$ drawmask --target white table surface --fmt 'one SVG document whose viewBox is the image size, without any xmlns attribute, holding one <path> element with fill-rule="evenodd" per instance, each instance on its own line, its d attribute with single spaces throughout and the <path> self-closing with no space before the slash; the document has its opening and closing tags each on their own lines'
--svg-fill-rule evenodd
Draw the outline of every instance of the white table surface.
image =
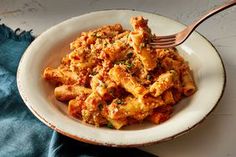
<svg viewBox="0 0 236 157">
<path fill-rule="evenodd" d="M 236 70 L 236 8 L 235 6 L 222 12 L 211 18 L 199 26 L 197 30 L 199 32 L 209 39 L 217 49 L 221 55 L 226 68 L 227 78 L 226 88 L 223 96 L 218 106 L 210 116 L 199 126 L 187 134 L 170 141 L 140 148 L 162 157 L 236 157 Z M 160 14 L 179 21 L 184 24 L 188 24 L 208 10 L 226 1 L 220 0 L 135 0 L 49 0 L 0 0 L 0 15 L 1 23 L 4 23 L 13 28 L 20 28 L 28 30 L 33 29 L 33 34 L 37 35 L 52 26 L 71 17 L 80 15 L 89 12 L 97 10 L 122 8 L 123 9 L 133 9 L 151 12 Z"/>
</svg>

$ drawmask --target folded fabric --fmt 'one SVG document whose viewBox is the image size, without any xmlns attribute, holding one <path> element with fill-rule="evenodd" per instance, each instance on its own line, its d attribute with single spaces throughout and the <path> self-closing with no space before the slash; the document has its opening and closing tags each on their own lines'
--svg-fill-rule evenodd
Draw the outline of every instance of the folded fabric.
<svg viewBox="0 0 236 157">
<path fill-rule="evenodd" d="M 16 72 L 19 61 L 24 51 L 34 39 L 30 31 L 21 31 L 18 29 L 14 31 L 3 24 L 0 27 L 0 157 L 31 156 L 42 156 L 57 157 L 64 156 L 91 157 L 104 157 L 109 156 L 116 157 L 114 156 L 130 157 L 134 156 L 138 157 L 151 156 L 155 156 L 135 148 L 113 148 L 88 144 L 71 139 L 52 130 L 35 118 L 26 106 L 19 95 L 16 84 Z"/>
</svg>

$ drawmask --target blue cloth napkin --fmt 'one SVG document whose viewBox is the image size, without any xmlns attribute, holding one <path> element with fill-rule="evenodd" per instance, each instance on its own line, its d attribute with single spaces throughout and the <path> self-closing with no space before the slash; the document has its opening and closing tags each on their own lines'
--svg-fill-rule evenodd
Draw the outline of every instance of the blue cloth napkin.
<svg viewBox="0 0 236 157">
<path fill-rule="evenodd" d="M 18 29 L 14 31 L 3 24 L 0 27 L 0 157 L 26 157 L 37 156 L 62 157 L 66 156 L 87 157 L 104 157 L 109 156 L 113 157 L 117 156 L 128 157 L 144 157 L 155 156 L 134 148 L 112 148 L 101 146 L 97 146 L 77 141 L 62 135 L 52 130 L 35 118 L 25 105 L 20 96 L 16 84 L 16 72 L 19 61 L 24 51 L 34 39 L 30 31 L 21 31 Z"/>
</svg>

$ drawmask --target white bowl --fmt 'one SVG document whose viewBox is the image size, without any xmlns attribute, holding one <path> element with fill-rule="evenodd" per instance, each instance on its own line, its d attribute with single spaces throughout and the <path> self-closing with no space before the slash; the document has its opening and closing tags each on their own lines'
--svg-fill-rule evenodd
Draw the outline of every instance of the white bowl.
<svg viewBox="0 0 236 157">
<path fill-rule="evenodd" d="M 90 143 L 111 146 L 136 146 L 169 140 L 185 133 L 198 124 L 213 110 L 223 93 L 225 82 L 225 70 L 221 59 L 215 48 L 202 36 L 195 31 L 178 49 L 183 57 L 188 61 L 192 69 L 198 90 L 193 96 L 185 99 L 175 106 L 175 110 L 171 118 L 167 121 L 159 125 L 155 125 L 148 123 L 138 124 L 126 127 L 121 130 L 115 130 L 107 128 L 99 128 L 84 123 L 71 117 L 67 113 L 67 106 L 59 101 L 55 100 L 53 93 L 54 88 L 42 78 L 43 69 L 48 66 L 54 67 L 58 65 L 62 57 L 69 52 L 69 43 L 79 36 L 80 32 L 108 24 L 120 23 L 126 28 L 131 29 L 129 22 L 131 17 L 141 15 L 149 20 L 149 25 L 153 33 L 164 35 L 175 33 L 183 29 L 185 26 L 177 22 L 162 16 L 143 12 L 127 10 L 110 10 L 106 11 L 99 11 L 90 13 L 77 17 L 72 18 L 61 23 L 49 29 L 34 40 L 32 44 L 28 47 L 21 60 L 18 68 L 17 81 L 19 91 L 25 103 L 35 116 L 44 123 L 53 129 L 61 133 L 78 140 Z"/>
</svg>

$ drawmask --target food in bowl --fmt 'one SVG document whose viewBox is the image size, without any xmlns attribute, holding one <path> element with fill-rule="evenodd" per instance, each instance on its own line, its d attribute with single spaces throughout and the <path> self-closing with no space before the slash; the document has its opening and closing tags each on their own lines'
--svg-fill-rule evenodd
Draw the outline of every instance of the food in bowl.
<svg viewBox="0 0 236 157">
<path fill-rule="evenodd" d="M 101 27 L 97 29 L 84 32 L 74 41 L 70 45 L 70 52 L 61 60 L 61 64 L 56 68 L 47 67 L 42 74 L 44 78 L 56 86 L 54 93 L 57 100 L 64 102 L 68 102 L 68 113 L 74 117 L 79 119 L 87 123 L 97 126 L 106 126 L 112 128 L 119 129 L 127 125 L 142 122 L 146 120 L 159 124 L 169 119 L 173 110 L 174 105 L 178 103 L 183 98 L 191 95 L 197 90 L 188 63 L 179 54 L 176 48 L 159 49 L 153 48 L 149 44 L 154 36 L 147 24 L 147 20 L 140 16 L 131 18 L 132 31 L 123 29 L 120 24 L 109 25 Z"/>
</svg>

